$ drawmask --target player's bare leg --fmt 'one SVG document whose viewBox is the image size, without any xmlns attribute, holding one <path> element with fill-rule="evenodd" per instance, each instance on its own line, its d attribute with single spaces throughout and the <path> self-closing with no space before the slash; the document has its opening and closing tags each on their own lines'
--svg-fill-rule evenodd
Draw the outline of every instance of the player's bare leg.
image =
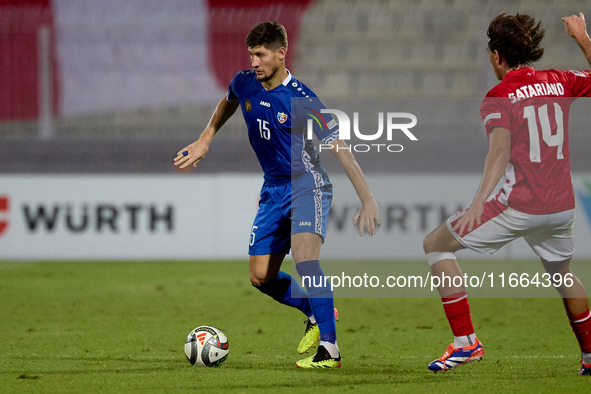
<svg viewBox="0 0 591 394">
<path fill-rule="evenodd" d="M 555 286 L 562 298 L 570 323 L 579 343 L 582 354 L 581 361 L 582 366 L 579 371 L 579 375 L 591 375 L 591 312 L 589 308 L 588 295 L 583 285 L 578 278 L 574 275 L 570 266 L 570 259 L 559 262 L 551 262 L 541 259 L 545 269 L 553 279 L 555 274 L 560 275 L 559 286 Z M 566 286 L 564 278 L 573 278 L 572 286 Z"/>
<path fill-rule="evenodd" d="M 459 286 L 454 285 L 453 277 L 462 277 L 462 273 L 453 252 L 465 248 L 454 237 L 444 223 L 427 236 L 424 240 L 423 247 L 431 268 L 432 277 L 440 277 L 440 285 L 438 290 L 442 300 L 445 312 L 454 335 L 454 342 L 450 344 L 443 355 L 429 364 L 429 369 L 435 372 L 449 370 L 461 365 L 481 359 L 484 354 L 484 350 L 481 343 L 476 337 L 470 315 L 470 308 L 463 280 Z"/>
<path fill-rule="evenodd" d="M 312 260 L 318 260 L 319 258 L 322 242 L 322 238 L 318 234 L 312 233 L 307 233 L 303 232 L 303 233 L 292 234 L 291 239 L 291 249 L 296 265 L 302 262 Z"/>
<path fill-rule="evenodd" d="M 276 253 L 278 254 L 260 255 L 249 255 L 249 262 L 250 280 L 253 286 L 259 286 L 274 278 L 279 272 L 282 263 L 286 255 L 282 253 Z"/>
<path fill-rule="evenodd" d="M 561 286 L 555 287 L 562 297 L 566 310 L 569 316 L 576 315 L 583 313 L 589 308 L 588 296 L 584 287 L 580 280 L 575 276 L 570 266 L 570 259 L 560 262 L 549 262 L 543 259 L 541 259 L 543 265 L 546 271 L 552 276 L 555 274 L 559 274 L 562 279 L 561 282 Z M 574 280 L 572 286 L 566 286 L 564 280 L 564 279 L 567 274 Z"/>
<path fill-rule="evenodd" d="M 296 264 L 296 268 L 306 285 L 309 297 L 309 301 L 316 319 L 321 341 L 316 355 L 299 361 L 295 364 L 301 368 L 327 368 L 340 367 L 340 353 L 336 341 L 336 331 L 333 293 L 330 286 L 330 282 L 326 281 L 326 277 L 320 267 L 319 258 L 322 241 L 322 237 L 314 233 L 294 233 L 291 238 L 292 253 Z"/>
<path fill-rule="evenodd" d="M 464 246 L 459 243 L 453 236 L 448 229 L 445 223 L 436 228 L 433 232 L 426 236 L 423 242 L 423 246 L 425 254 L 441 252 L 446 253 L 452 253 L 458 250 L 464 249 Z M 436 262 L 430 266 L 431 270 L 432 276 L 436 276 L 441 278 L 442 274 L 451 277 L 458 276 L 462 276 L 462 271 L 454 255 L 454 258 L 445 258 Z M 439 286 L 438 290 L 441 297 L 445 297 L 451 294 L 466 291 L 464 286 L 454 287 L 453 284 L 450 286 Z"/>
</svg>

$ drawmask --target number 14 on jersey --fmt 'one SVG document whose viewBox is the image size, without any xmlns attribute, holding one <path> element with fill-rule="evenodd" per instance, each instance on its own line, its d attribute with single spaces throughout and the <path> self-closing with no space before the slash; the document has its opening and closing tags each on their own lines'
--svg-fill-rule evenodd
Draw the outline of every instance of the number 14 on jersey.
<svg viewBox="0 0 591 394">
<path fill-rule="evenodd" d="M 552 134 L 548 112 L 548 109 L 546 104 L 538 108 L 538 115 L 542 131 L 542 139 L 549 147 L 557 146 L 557 159 L 564 159 L 562 152 L 564 136 L 563 115 L 562 109 L 558 103 L 554 103 L 555 118 L 556 124 L 556 134 Z M 527 119 L 530 139 L 530 160 L 533 162 L 541 162 L 540 139 L 536 119 L 536 112 L 534 106 L 528 106 L 524 108 L 524 118 Z"/>
</svg>

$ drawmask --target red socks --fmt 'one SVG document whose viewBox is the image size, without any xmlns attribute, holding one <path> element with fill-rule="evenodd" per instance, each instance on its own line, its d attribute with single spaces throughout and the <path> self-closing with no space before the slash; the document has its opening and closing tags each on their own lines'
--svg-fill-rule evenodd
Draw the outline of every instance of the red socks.
<svg viewBox="0 0 591 394">
<path fill-rule="evenodd" d="M 454 336 L 457 337 L 466 336 L 474 333 L 474 330 L 470 314 L 470 308 L 466 292 L 460 292 L 441 298 L 445 312 Z M 591 353 L 591 312 L 589 309 L 580 315 L 569 316 L 570 323 L 579 343 L 582 353 Z"/>
<path fill-rule="evenodd" d="M 454 337 L 466 336 L 474 333 L 474 330 L 470 314 L 470 308 L 466 292 L 460 292 L 441 298 L 445 312 L 447 318 L 451 327 Z M 587 332 L 590 336 L 588 340 L 591 344 L 591 332 Z"/>
<path fill-rule="evenodd" d="M 572 316 L 568 316 L 569 318 L 570 324 L 576 336 L 580 346 L 582 353 L 591 353 L 591 311 L 588 309 L 587 311 L 581 314 Z"/>
</svg>

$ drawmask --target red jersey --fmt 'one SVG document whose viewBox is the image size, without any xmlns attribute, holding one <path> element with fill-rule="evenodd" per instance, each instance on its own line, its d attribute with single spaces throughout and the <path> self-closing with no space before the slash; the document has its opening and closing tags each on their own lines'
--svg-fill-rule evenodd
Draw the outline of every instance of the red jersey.
<svg viewBox="0 0 591 394">
<path fill-rule="evenodd" d="M 574 209 L 575 201 L 570 164 L 568 117 L 571 103 L 578 97 L 591 96 L 591 76 L 589 71 L 570 71 L 548 70 L 538 71 L 531 67 L 526 67 L 509 72 L 497 86 L 490 90 L 481 105 L 481 116 L 488 136 L 495 127 L 501 127 L 511 131 L 511 156 L 505 172 L 506 181 L 497 196 L 500 202 L 519 211 L 530 214 L 549 214 Z"/>
</svg>

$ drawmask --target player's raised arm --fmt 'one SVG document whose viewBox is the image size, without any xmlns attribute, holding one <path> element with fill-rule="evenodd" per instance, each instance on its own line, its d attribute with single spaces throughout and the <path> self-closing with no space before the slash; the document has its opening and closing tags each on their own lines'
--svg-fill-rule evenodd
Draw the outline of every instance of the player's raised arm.
<svg viewBox="0 0 591 394">
<path fill-rule="evenodd" d="M 369 235 L 372 236 L 376 234 L 376 228 L 381 226 L 378 207 L 372 194 L 367 181 L 362 171 L 351 152 L 347 147 L 347 143 L 339 138 L 331 142 L 332 147 L 330 150 L 338 159 L 345 172 L 353 185 L 362 203 L 362 207 L 358 213 L 353 218 L 354 224 L 359 226 L 359 233 L 361 237 L 364 232 L 364 227 L 366 228 Z"/>
<path fill-rule="evenodd" d="M 565 28 L 568 34 L 577 42 L 584 54 L 591 67 L 591 40 L 588 35 L 584 16 L 581 11 L 578 16 L 574 15 L 567 17 L 560 18 L 565 22 Z"/>
<path fill-rule="evenodd" d="M 208 124 L 198 140 L 180 150 L 174 160 L 175 166 L 180 166 L 181 169 L 193 164 L 194 168 L 204 157 L 208 150 L 213 137 L 217 132 L 235 112 L 239 105 L 238 101 L 227 101 L 227 95 L 225 95 L 218 104 Z"/>
</svg>

